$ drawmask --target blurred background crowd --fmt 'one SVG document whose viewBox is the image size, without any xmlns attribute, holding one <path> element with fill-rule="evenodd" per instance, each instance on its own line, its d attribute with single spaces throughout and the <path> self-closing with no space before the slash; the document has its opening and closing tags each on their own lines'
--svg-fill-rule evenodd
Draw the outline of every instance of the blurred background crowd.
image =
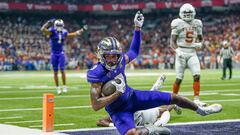
<svg viewBox="0 0 240 135">
<path fill-rule="evenodd" d="M 50 57 L 50 49 L 49 38 L 44 36 L 40 30 L 41 26 L 49 19 L 54 18 L 62 18 L 65 23 L 65 28 L 70 32 L 78 30 L 85 24 L 89 25 L 89 30 L 79 37 L 73 39 L 67 40 L 65 44 L 66 64 L 67 69 L 77 70 L 82 69 L 90 69 L 97 61 L 96 54 L 96 47 L 98 43 L 103 37 L 110 36 L 115 36 L 121 43 L 124 51 L 127 51 L 131 42 L 133 34 L 133 19 L 135 11 L 126 11 L 132 14 L 125 13 L 118 15 L 105 14 L 98 15 L 83 13 L 66 14 L 62 15 L 57 13 L 51 13 L 47 15 L 43 13 L 28 13 L 24 12 L 24 14 L 13 12 L 1 12 L 0 19 L 0 71 L 25 70 L 51 70 Z M 198 10 L 197 13 L 196 18 L 203 20 L 204 46 L 198 53 L 201 64 L 201 68 L 214 69 L 222 68 L 219 54 L 223 40 L 228 40 L 235 51 L 235 55 L 233 58 L 233 64 L 235 68 L 240 68 L 240 11 L 216 11 L 208 9 L 209 10 Z M 145 14 L 145 21 L 143 30 L 141 53 L 139 57 L 136 60 L 129 64 L 129 68 L 133 69 L 138 68 L 174 69 L 175 53 L 169 46 L 170 32 L 171 33 L 170 24 L 173 19 L 178 17 L 178 10 L 175 11 L 151 12 Z M 137 0 L 122 0 L 123 3 L 140 2 Z M 82 0 L 83 4 L 87 4 L 93 0 Z M 69 0 L 74 4 L 80 2 L 76 0 Z M 109 2 L 109 0 L 101 0 L 101 2 Z M 25 2 L 32 1 L 30 0 L 22 0 Z M 11 0 L 15 2 L 19 2 L 19 0 Z M 51 0 L 43 2 L 51 2 Z M 65 1 L 59 1 L 60 3 Z"/>
<path fill-rule="evenodd" d="M 134 3 L 145 2 L 149 2 L 149 0 L 0 0 L 3 2 L 11 2 L 22 3 L 20 2 L 28 3 L 45 4 L 50 4 L 54 3 L 55 4 L 77 4 L 81 5 L 88 4 L 107 4 L 112 3 L 110 4 L 120 3 L 122 4 L 126 3 L 124 4 Z M 177 2 L 189 2 L 189 0 L 151 0 L 151 2 L 164 2 L 169 1 L 174 2 L 172 1 Z"/>
</svg>

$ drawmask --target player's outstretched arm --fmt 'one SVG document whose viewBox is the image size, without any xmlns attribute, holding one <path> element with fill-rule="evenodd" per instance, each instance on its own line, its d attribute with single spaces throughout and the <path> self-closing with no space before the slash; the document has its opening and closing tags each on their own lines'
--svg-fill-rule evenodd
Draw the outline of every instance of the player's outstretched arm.
<svg viewBox="0 0 240 135">
<path fill-rule="evenodd" d="M 41 31 L 46 35 L 50 35 L 53 33 L 47 29 L 52 25 L 54 24 L 52 23 L 56 20 L 55 19 L 51 19 L 49 20 L 41 27 Z"/>
<path fill-rule="evenodd" d="M 130 48 L 130 49 L 125 55 L 126 63 L 128 63 L 134 59 L 139 55 L 141 42 L 141 28 L 143 24 L 144 20 L 144 17 L 142 13 L 139 12 L 141 11 L 138 11 L 135 16 L 134 21 L 135 27 L 134 36 L 131 43 Z"/>
<path fill-rule="evenodd" d="M 73 38 L 77 36 L 81 36 L 83 32 L 87 31 L 88 27 L 87 25 L 84 25 L 83 28 L 80 29 L 74 32 L 68 33 L 67 38 Z"/>
<path fill-rule="evenodd" d="M 91 88 L 90 92 L 91 100 L 91 104 L 94 111 L 97 111 L 103 108 L 107 105 L 111 103 L 123 94 L 117 90 L 112 94 L 108 96 L 104 97 L 102 97 L 101 93 L 101 89 L 102 83 L 91 83 Z"/>
</svg>

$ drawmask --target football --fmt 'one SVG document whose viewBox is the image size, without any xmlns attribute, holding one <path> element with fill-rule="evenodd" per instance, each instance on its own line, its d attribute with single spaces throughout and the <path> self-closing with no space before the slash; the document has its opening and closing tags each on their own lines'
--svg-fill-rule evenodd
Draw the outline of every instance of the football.
<svg viewBox="0 0 240 135">
<path fill-rule="evenodd" d="M 119 84 L 121 83 L 121 80 L 119 79 L 113 79 L 115 80 L 111 80 L 107 82 L 103 85 L 101 91 L 102 89 L 102 95 L 104 96 L 108 96 L 112 94 L 116 91 L 116 87 L 112 84 L 112 81 L 114 81 Z"/>
</svg>

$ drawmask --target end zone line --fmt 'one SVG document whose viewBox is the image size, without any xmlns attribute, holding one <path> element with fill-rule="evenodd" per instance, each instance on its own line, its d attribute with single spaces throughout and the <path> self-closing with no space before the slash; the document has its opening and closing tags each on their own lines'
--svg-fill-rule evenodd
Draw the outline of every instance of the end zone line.
<svg viewBox="0 0 240 135">
<path fill-rule="evenodd" d="M 186 125 L 199 124 L 214 123 L 218 123 L 233 122 L 240 122 L 240 119 L 228 119 L 226 120 L 219 120 L 203 121 L 189 122 L 173 123 L 168 124 L 165 126 L 175 126 Z M 55 132 L 67 132 L 82 131 L 95 131 L 100 130 L 98 131 L 104 130 L 108 130 L 117 129 L 114 127 L 101 127 L 99 128 L 90 128 L 76 129 L 60 130 L 55 130 Z"/>
</svg>

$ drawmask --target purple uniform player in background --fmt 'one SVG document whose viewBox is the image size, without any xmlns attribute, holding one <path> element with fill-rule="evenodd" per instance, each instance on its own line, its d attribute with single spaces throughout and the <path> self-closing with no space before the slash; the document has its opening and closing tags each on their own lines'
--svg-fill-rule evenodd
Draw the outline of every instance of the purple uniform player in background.
<svg viewBox="0 0 240 135">
<path fill-rule="evenodd" d="M 87 73 L 87 80 L 91 85 L 90 92 L 92 108 L 97 111 L 105 107 L 115 126 L 121 135 L 129 135 L 148 134 L 153 135 L 166 134 L 170 134 L 170 130 L 165 127 L 159 127 L 152 125 L 136 128 L 134 121 L 134 112 L 141 110 L 149 109 L 163 105 L 176 104 L 181 107 L 190 109 L 197 112 L 199 114 L 204 116 L 210 114 L 220 112 L 222 108 L 221 105 L 217 104 L 211 105 L 207 107 L 200 107 L 191 101 L 181 96 L 165 92 L 144 90 L 136 90 L 128 86 L 125 74 L 125 66 L 130 62 L 137 57 L 140 51 L 141 39 L 141 28 L 143 24 L 144 20 L 143 14 L 138 11 L 134 18 L 135 28 L 134 35 L 129 51 L 123 55 L 120 44 L 116 38 L 112 37 L 109 37 L 102 39 L 98 45 L 98 54 L 99 62 L 91 69 Z M 101 92 L 101 88 L 103 84 L 114 79 L 120 79 L 121 83 L 112 82 L 116 87 L 116 91 L 112 95 L 106 96 L 102 96 Z"/>
<path fill-rule="evenodd" d="M 54 79 L 58 95 L 59 94 L 65 93 L 67 92 L 66 79 L 65 70 L 64 72 L 65 66 L 65 58 L 63 46 L 64 46 L 64 42 L 66 38 L 72 38 L 78 36 L 80 36 L 83 32 L 83 31 L 87 30 L 87 26 L 86 25 L 81 29 L 75 32 L 69 33 L 68 32 L 64 27 L 64 23 L 62 19 L 56 19 L 58 20 L 52 19 L 48 21 L 42 26 L 41 30 L 45 35 L 49 36 L 50 40 L 51 50 L 51 61 L 52 67 L 54 71 Z M 60 69 L 61 70 L 63 87 L 62 86 L 62 90 L 60 86 L 59 87 L 58 76 L 58 69 Z"/>
</svg>

